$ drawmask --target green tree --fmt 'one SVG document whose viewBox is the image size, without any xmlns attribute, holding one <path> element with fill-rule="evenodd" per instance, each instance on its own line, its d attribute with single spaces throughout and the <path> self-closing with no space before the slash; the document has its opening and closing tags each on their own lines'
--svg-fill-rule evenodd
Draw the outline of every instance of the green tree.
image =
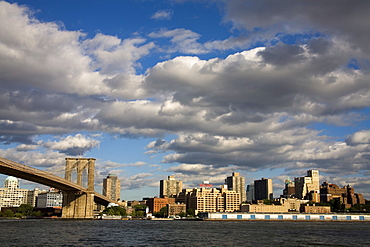
<svg viewBox="0 0 370 247">
<path fill-rule="evenodd" d="M 4 217 L 14 217 L 14 212 L 12 210 L 8 209 L 3 213 Z"/>
<path fill-rule="evenodd" d="M 164 218 L 168 216 L 167 213 L 167 206 L 163 207 L 162 207 L 159 212 L 157 212 L 153 215 L 156 217 L 160 218 Z"/>
<path fill-rule="evenodd" d="M 34 216 L 39 217 L 37 216 L 42 216 L 42 215 L 41 211 L 33 211 L 31 215 Z"/>
<path fill-rule="evenodd" d="M 32 215 L 32 214 L 34 207 L 29 204 L 21 204 L 16 211 L 18 213 L 22 215 L 23 216 L 28 216 Z"/>
<path fill-rule="evenodd" d="M 182 217 L 186 217 L 189 215 L 185 212 L 182 212 L 178 214 L 180 215 L 178 216 Z"/>
<path fill-rule="evenodd" d="M 144 210 L 144 212 L 147 206 L 146 205 L 138 204 L 139 205 L 135 205 L 132 207 L 136 210 Z"/>
<path fill-rule="evenodd" d="M 144 217 L 145 213 L 144 211 L 135 211 L 135 216 L 138 217 Z"/>
<path fill-rule="evenodd" d="M 194 217 L 195 215 L 194 209 L 187 209 L 186 211 L 189 216 Z"/>
<path fill-rule="evenodd" d="M 334 199 L 330 200 L 331 211 L 340 211 L 344 209 L 343 204 L 341 203 L 339 199 Z"/>
<path fill-rule="evenodd" d="M 264 199 L 263 202 L 265 205 L 271 205 L 272 203 L 272 201 L 268 199 Z"/>
<path fill-rule="evenodd" d="M 113 207 L 109 207 L 104 210 L 103 213 L 109 215 L 116 215 L 125 216 L 127 215 L 126 211 L 123 207 L 117 206 L 111 206 Z"/>
<path fill-rule="evenodd" d="M 18 213 L 15 213 L 14 217 L 21 218 L 24 216 L 22 214 L 17 212 Z"/>
</svg>

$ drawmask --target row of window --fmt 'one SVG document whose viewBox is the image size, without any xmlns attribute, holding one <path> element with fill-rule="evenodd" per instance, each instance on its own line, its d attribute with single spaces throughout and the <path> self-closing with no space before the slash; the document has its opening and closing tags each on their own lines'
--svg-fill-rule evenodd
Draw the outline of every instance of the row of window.
<svg viewBox="0 0 370 247">
<path fill-rule="evenodd" d="M 279 220 L 283 220 L 284 218 L 285 217 L 282 215 L 278 215 L 277 219 Z M 322 220 L 330 220 L 329 218 L 325 218 L 325 216 L 320 216 L 319 219 Z M 297 220 L 298 218 L 298 216 L 296 215 L 292 215 L 292 218 L 289 218 L 290 219 Z M 270 215 L 265 215 L 264 219 L 269 220 L 271 219 Z M 305 220 L 311 220 L 311 216 L 307 215 L 305 216 Z M 333 216 L 332 215 L 331 220 L 338 220 L 338 216 Z M 250 215 L 250 219 L 252 220 L 256 219 L 256 216 L 254 215 Z M 222 215 L 222 219 L 228 219 L 228 215 Z M 346 220 L 352 220 L 352 217 L 350 216 L 346 216 Z M 237 215 L 237 219 L 243 219 L 242 215 Z M 359 216 L 359 220 L 365 220 L 364 216 Z M 285 218 L 285 219 L 289 219 L 287 218 Z"/>
</svg>

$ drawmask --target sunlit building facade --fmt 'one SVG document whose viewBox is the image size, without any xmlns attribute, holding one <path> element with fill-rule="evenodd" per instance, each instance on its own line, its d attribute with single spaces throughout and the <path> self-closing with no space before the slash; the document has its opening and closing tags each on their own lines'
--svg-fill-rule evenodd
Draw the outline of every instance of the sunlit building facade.
<svg viewBox="0 0 370 247">
<path fill-rule="evenodd" d="M 19 186 L 19 182 L 18 178 L 11 176 L 9 176 L 4 182 L 4 188 L 0 188 L 0 207 L 18 207 L 22 204 L 26 204 L 27 202 L 27 197 L 29 190 L 25 189 L 20 189 Z"/>
<path fill-rule="evenodd" d="M 195 188 L 190 192 L 188 192 L 186 201 L 188 202 L 187 208 L 195 210 L 198 212 L 232 212 L 240 210 L 240 205 L 241 205 L 239 193 L 223 188 Z"/>
<path fill-rule="evenodd" d="M 117 176 L 113 174 L 109 174 L 103 181 L 103 195 L 107 196 L 110 199 L 116 201 L 120 200 L 120 181 Z"/>
<path fill-rule="evenodd" d="M 238 172 L 231 173 L 233 174 L 225 179 L 225 184 L 227 185 L 228 189 L 228 190 L 232 190 L 237 192 L 238 194 L 239 192 L 241 202 L 245 202 L 247 199 L 246 193 L 245 178 L 241 176 L 240 175 Z"/>
<path fill-rule="evenodd" d="M 178 180 L 175 180 L 174 176 L 168 176 L 168 179 L 166 180 L 160 180 L 160 196 L 161 198 L 168 197 L 177 197 L 182 190 L 182 181 Z"/>
<path fill-rule="evenodd" d="M 40 193 L 38 196 L 37 200 L 37 204 L 36 204 L 38 208 L 60 207 L 62 207 L 63 201 L 63 193 L 58 191 L 53 190 L 49 190 L 51 191 Z"/>
<path fill-rule="evenodd" d="M 317 170 L 308 170 L 307 172 L 307 176 L 303 177 L 296 177 L 294 183 L 295 181 L 295 197 L 299 199 L 309 199 L 314 201 L 319 202 L 319 196 L 314 196 L 312 196 L 317 194 L 319 195 L 320 190 L 319 177 L 319 171 Z"/>
</svg>

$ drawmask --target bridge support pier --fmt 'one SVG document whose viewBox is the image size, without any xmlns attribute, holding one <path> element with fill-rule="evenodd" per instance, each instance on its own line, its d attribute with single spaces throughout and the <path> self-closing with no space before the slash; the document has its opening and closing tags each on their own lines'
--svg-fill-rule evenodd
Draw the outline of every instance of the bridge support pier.
<svg viewBox="0 0 370 247">
<path fill-rule="evenodd" d="M 84 219 L 93 218 L 94 200 L 94 175 L 95 159 L 91 158 L 66 158 L 66 165 L 65 178 L 70 181 L 72 181 L 72 171 L 75 170 L 77 171 L 77 184 L 82 186 L 83 180 L 83 172 L 87 170 L 87 192 L 65 191 L 63 193 L 63 203 L 62 218 L 71 218 L 78 219 L 76 218 Z"/>
<path fill-rule="evenodd" d="M 94 192 L 81 193 L 77 192 L 64 192 L 63 197 L 63 203 L 62 218 L 85 219 L 91 219 L 95 216 L 93 214 L 94 204 Z"/>
</svg>

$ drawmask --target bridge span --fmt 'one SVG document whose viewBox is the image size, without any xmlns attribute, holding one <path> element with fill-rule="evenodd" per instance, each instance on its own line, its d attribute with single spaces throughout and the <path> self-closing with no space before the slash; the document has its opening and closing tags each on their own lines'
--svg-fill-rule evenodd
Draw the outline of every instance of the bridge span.
<svg viewBox="0 0 370 247">
<path fill-rule="evenodd" d="M 114 203 L 116 202 L 103 195 L 91 190 L 91 185 L 87 188 L 86 188 L 79 184 L 75 183 L 71 181 L 44 171 L 28 166 L 19 163 L 0 157 L 0 173 L 24 179 L 30 181 L 45 185 L 61 190 L 64 194 L 64 199 L 66 199 L 66 194 L 71 195 L 79 195 L 84 194 L 93 195 L 93 199 L 96 203 L 107 206 L 110 203 Z M 74 218 L 87 218 L 85 217 L 71 217 Z M 89 218 L 92 214 L 88 213 Z M 63 209 L 66 207 L 63 205 Z"/>
</svg>

